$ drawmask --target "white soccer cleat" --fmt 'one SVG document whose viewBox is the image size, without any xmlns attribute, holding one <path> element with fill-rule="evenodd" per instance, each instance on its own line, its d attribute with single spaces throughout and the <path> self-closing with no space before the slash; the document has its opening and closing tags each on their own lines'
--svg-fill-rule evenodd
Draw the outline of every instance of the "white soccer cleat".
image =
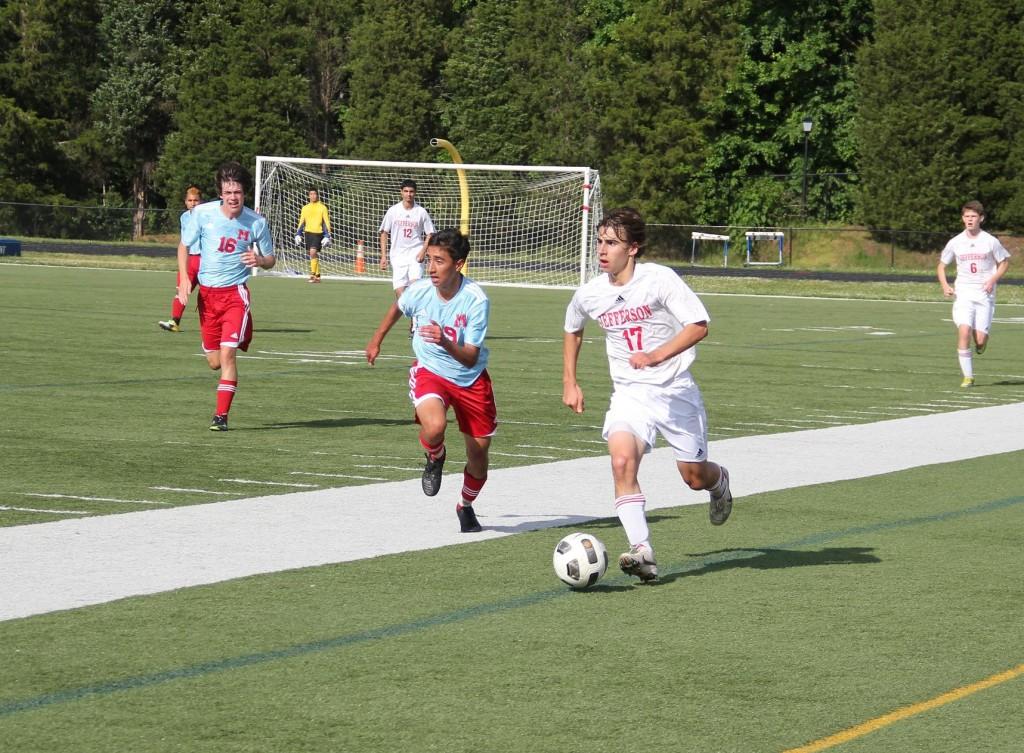
<svg viewBox="0 0 1024 753">
<path fill-rule="evenodd" d="M 625 574 L 638 577 L 642 583 L 650 582 L 656 580 L 658 576 L 657 564 L 651 548 L 642 544 L 630 546 L 629 551 L 619 556 L 619 567 Z"/>
</svg>

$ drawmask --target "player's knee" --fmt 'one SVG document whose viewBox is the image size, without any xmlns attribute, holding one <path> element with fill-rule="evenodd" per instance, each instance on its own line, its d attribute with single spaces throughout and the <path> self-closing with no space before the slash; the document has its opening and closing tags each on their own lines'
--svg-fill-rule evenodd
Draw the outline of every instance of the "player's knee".
<svg viewBox="0 0 1024 753">
<path fill-rule="evenodd" d="M 684 482 L 690 489 L 696 491 L 704 490 L 711 485 L 705 478 L 706 464 L 689 463 L 681 465 L 680 471 Z"/>
<path fill-rule="evenodd" d="M 625 479 L 636 476 L 637 466 L 634 458 L 626 454 L 613 453 L 611 456 L 611 465 L 614 478 L 619 479 Z"/>
</svg>

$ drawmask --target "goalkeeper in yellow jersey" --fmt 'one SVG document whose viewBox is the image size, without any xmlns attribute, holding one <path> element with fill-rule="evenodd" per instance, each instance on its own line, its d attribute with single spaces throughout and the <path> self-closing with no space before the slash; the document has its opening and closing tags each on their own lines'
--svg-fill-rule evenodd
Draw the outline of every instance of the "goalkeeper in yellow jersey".
<svg viewBox="0 0 1024 753">
<path fill-rule="evenodd" d="M 302 247 L 304 243 L 310 257 L 310 283 L 317 283 L 321 282 L 318 254 L 321 249 L 326 247 L 331 243 L 330 230 L 330 220 L 327 207 L 319 199 L 319 195 L 317 189 L 310 189 L 308 193 L 309 202 L 302 208 L 294 241 L 296 246 Z"/>
</svg>

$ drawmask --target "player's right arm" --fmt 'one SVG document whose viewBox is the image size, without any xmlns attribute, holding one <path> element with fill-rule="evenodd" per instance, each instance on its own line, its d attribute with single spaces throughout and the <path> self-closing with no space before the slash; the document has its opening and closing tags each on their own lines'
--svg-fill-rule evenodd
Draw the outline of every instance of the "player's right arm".
<svg viewBox="0 0 1024 753">
<path fill-rule="evenodd" d="M 391 305 L 367 345 L 365 351 L 367 362 L 372 366 L 379 355 L 380 347 L 385 336 L 403 315 L 396 302 Z"/>
<path fill-rule="evenodd" d="M 381 269 L 386 269 L 388 262 L 388 254 L 389 232 L 385 230 L 381 230 L 379 237 L 379 248 L 380 252 L 379 265 Z"/>
<path fill-rule="evenodd" d="M 946 269 L 947 265 L 945 261 L 940 261 L 937 266 L 937 276 L 944 296 L 949 297 L 953 297 L 955 294 L 953 287 L 949 283 L 946 274 Z"/>
<path fill-rule="evenodd" d="M 179 301 L 187 306 L 192 287 L 190 276 L 188 273 L 188 247 L 180 239 L 177 251 L 178 273 L 178 291 L 177 296 Z"/>
<path fill-rule="evenodd" d="M 584 398 L 583 393 L 577 382 L 577 363 L 582 344 L 583 329 L 577 331 L 564 333 L 563 344 L 563 403 L 575 412 L 581 414 L 584 410 Z"/>
</svg>

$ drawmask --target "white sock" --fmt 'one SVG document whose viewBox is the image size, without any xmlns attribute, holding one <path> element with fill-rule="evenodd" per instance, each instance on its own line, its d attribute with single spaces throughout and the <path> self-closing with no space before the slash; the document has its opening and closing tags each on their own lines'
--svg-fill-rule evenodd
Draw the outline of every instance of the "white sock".
<svg viewBox="0 0 1024 753">
<path fill-rule="evenodd" d="M 717 498 L 724 492 L 725 486 L 725 475 L 721 466 L 718 466 L 720 473 L 719 478 L 708 490 L 710 494 L 713 498 Z"/>
<path fill-rule="evenodd" d="M 973 377 L 973 369 L 972 352 L 969 348 L 965 350 L 958 350 L 958 358 L 961 370 L 964 377 L 971 378 Z"/>
<path fill-rule="evenodd" d="M 649 545 L 649 531 L 645 514 L 645 508 L 646 500 L 643 492 L 639 493 L 620 496 L 615 501 L 616 512 L 627 536 L 630 546 L 645 544 Z"/>
</svg>

